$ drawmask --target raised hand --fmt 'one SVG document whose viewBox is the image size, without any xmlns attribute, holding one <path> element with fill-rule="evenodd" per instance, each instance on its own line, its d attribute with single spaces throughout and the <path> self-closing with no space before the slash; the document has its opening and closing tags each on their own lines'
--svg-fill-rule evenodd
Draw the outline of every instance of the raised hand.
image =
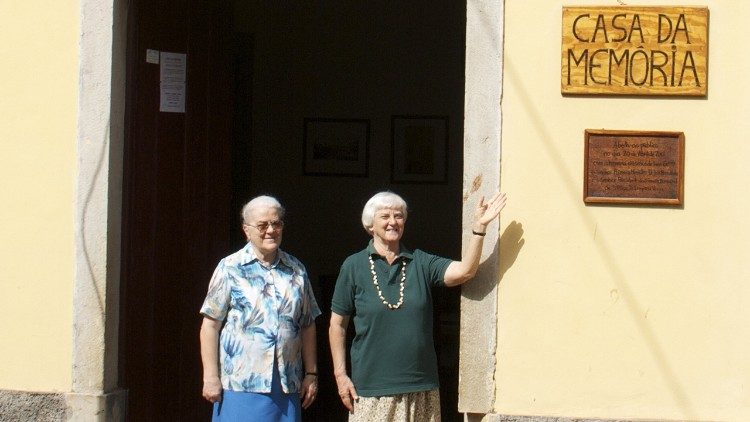
<svg viewBox="0 0 750 422">
<path fill-rule="evenodd" d="M 483 226 L 486 226 L 496 218 L 497 218 L 506 203 L 506 193 L 497 192 L 488 202 L 484 202 L 484 196 L 481 197 L 475 211 L 475 219 L 477 223 Z"/>
</svg>

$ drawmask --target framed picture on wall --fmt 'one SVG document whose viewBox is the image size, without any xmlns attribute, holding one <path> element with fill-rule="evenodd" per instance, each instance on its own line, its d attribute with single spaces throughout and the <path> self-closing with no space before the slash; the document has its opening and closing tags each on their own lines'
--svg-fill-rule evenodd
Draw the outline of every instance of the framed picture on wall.
<svg viewBox="0 0 750 422">
<path fill-rule="evenodd" d="M 391 118 L 392 158 L 392 164 L 391 181 L 395 183 L 447 183 L 448 158 L 447 154 L 448 140 L 448 116 L 417 116 L 395 115 Z"/>
<path fill-rule="evenodd" d="M 304 148 L 304 175 L 367 177 L 368 173 L 368 148 L 370 132 L 370 120 L 362 119 L 304 118 Z"/>
</svg>

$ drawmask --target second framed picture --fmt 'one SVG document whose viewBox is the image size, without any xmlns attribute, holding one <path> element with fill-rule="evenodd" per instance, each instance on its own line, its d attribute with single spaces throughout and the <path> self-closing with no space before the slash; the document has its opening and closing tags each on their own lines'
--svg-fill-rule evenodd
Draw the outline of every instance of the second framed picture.
<svg viewBox="0 0 750 422">
<path fill-rule="evenodd" d="M 447 152 L 448 142 L 448 116 L 426 116 L 394 115 L 391 120 L 392 156 L 392 164 L 391 181 L 395 183 L 447 183 L 448 158 Z"/>
</svg>

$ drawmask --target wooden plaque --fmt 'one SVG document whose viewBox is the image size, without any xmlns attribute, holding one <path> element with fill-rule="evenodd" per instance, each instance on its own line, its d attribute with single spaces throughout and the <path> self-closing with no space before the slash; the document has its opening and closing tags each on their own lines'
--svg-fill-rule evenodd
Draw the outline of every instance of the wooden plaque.
<svg viewBox="0 0 750 422">
<path fill-rule="evenodd" d="M 591 203 L 658 204 L 665 205 L 681 205 L 683 201 L 684 157 L 684 134 L 680 132 L 594 130 L 585 130 L 584 168 L 584 202 Z"/>
<path fill-rule="evenodd" d="M 562 39 L 561 90 L 563 94 L 612 95 L 658 95 L 703 96 L 707 95 L 708 71 L 708 9 L 704 7 L 647 7 L 625 6 L 600 6 L 596 7 L 562 7 Z"/>
</svg>

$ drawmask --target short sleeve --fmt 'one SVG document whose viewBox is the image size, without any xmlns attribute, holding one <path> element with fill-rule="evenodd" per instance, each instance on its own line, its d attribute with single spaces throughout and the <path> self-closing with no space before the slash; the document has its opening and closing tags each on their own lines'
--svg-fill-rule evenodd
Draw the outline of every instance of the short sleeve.
<svg viewBox="0 0 750 422">
<path fill-rule="evenodd" d="M 352 257 L 348 257 L 343 263 L 337 279 L 331 303 L 331 310 L 339 315 L 349 316 L 354 314 L 355 296 L 355 286 L 354 269 L 352 263 Z"/>
<path fill-rule="evenodd" d="M 448 267 L 453 261 L 450 259 L 431 254 L 417 249 L 415 252 L 415 257 L 423 268 L 424 274 L 426 274 L 428 281 L 431 286 L 444 286 L 444 280 L 446 271 Z"/>
<path fill-rule="evenodd" d="M 229 274 L 227 274 L 226 266 L 223 259 L 217 266 L 209 283 L 208 292 L 199 313 L 217 320 L 223 320 L 225 319 L 229 309 L 231 291 Z"/>
</svg>

